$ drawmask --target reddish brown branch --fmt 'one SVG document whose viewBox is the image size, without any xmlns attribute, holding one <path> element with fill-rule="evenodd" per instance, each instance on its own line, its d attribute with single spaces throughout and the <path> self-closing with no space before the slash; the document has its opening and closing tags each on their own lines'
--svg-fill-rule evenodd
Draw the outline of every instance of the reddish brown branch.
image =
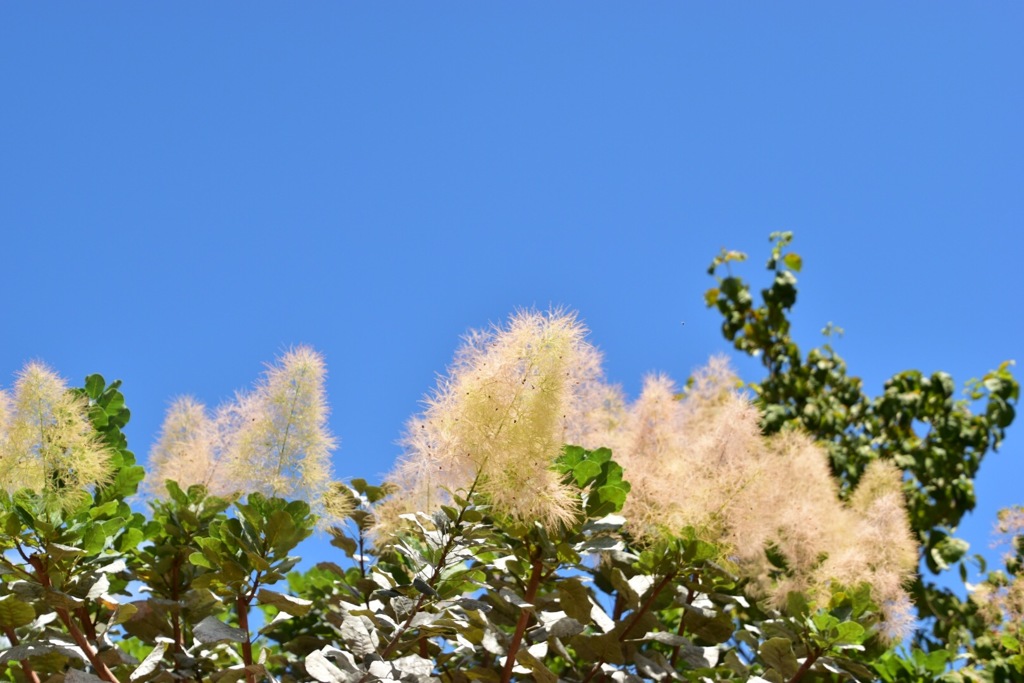
<svg viewBox="0 0 1024 683">
<path fill-rule="evenodd" d="M 66 608 L 55 607 L 55 611 L 75 642 L 82 650 L 99 677 L 111 683 L 120 683 L 108 667 L 99 657 L 97 652 L 78 626 Z M 29 560 L 36 572 L 37 579 L 45 588 L 52 589 L 52 585 L 46 568 L 38 555 L 33 554 Z"/>
<path fill-rule="evenodd" d="M 821 655 L 821 651 L 816 649 L 809 653 L 800 667 L 789 680 L 788 683 L 798 683 L 814 664 Z"/>
<path fill-rule="evenodd" d="M 462 524 L 465 512 L 469 509 L 471 499 L 479 478 L 475 479 L 466 497 L 466 504 L 460 510 L 459 514 L 453 524 L 453 530 L 441 552 L 438 561 L 426 583 L 432 589 L 436 588 L 447 561 L 448 556 L 454 547 L 457 536 L 455 532 Z M 426 593 L 421 594 L 407 618 L 396 631 L 390 642 L 379 655 L 386 660 L 399 644 L 401 638 L 409 628 L 428 597 Z M 368 676 L 364 676 L 360 683 L 366 680 Z"/>
<path fill-rule="evenodd" d="M 502 675 L 501 683 L 509 683 L 515 663 L 516 654 L 520 646 L 528 624 L 531 613 L 524 607 L 521 612 L 511 641 L 507 650 L 506 660 Z M 540 557 L 536 557 L 533 561 L 531 574 L 524 597 L 525 602 L 533 605 L 540 585 L 543 569 L 543 563 Z"/>
<path fill-rule="evenodd" d="M 174 650 L 179 653 L 184 651 L 184 640 L 181 625 L 181 620 L 179 600 L 179 588 L 181 556 L 176 554 L 171 567 L 170 591 L 174 606 L 172 613 L 172 624 L 174 644 Z"/>
<path fill-rule="evenodd" d="M 253 663 L 251 639 L 248 620 L 248 612 L 249 606 L 247 596 L 241 594 L 236 597 L 236 606 L 238 614 L 239 624 L 244 633 L 244 638 L 242 644 L 243 661 L 246 668 L 246 679 L 247 683 L 256 683 L 256 676 L 250 669 Z"/>
<path fill-rule="evenodd" d="M 627 635 L 649 609 L 665 587 L 675 576 L 674 572 L 665 576 L 654 589 L 648 599 L 632 617 L 626 628 L 624 628 L 618 639 L 620 642 L 624 641 Z"/>
<path fill-rule="evenodd" d="M 677 630 L 677 635 L 682 636 L 685 630 L 687 611 L 685 606 L 681 612 Z M 681 649 L 681 645 L 675 645 L 670 660 L 673 670 L 676 666 Z M 687 596 L 685 602 L 687 606 L 691 605 L 696 595 L 696 590 L 694 586 L 689 586 Z M 696 582 L 697 578 L 696 576 L 692 578 Z"/>
<path fill-rule="evenodd" d="M 90 617 L 87 610 L 83 605 L 75 609 L 75 614 L 82 625 L 86 637 L 91 641 L 97 641 L 98 636 L 95 630 L 95 626 Z"/>
<path fill-rule="evenodd" d="M 23 659 L 18 661 L 26 678 L 31 683 L 40 683 L 38 676 L 27 659 Z M 13 628 L 5 625 L 4 632 L 13 648 L 20 643 Z"/>
<path fill-rule="evenodd" d="M 618 637 L 618 641 L 623 642 L 628 634 L 637 624 L 646 612 L 648 611 L 662 591 L 675 577 L 676 573 L 668 573 L 656 586 L 649 597 L 631 617 L 629 621 Z M 596 662 L 581 683 L 587 683 L 595 677 L 606 660 L 602 658 Z"/>
</svg>

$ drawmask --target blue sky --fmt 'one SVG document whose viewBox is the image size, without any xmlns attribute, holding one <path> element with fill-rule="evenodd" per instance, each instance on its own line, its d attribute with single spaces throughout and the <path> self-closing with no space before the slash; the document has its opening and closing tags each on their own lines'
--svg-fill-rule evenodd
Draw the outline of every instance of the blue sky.
<svg viewBox="0 0 1024 683">
<path fill-rule="evenodd" d="M 578 310 L 606 355 L 608 376 L 635 395 L 644 372 L 665 371 L 680 380 L 714 353 L 727 350 L 716 315 L 703 308 L 707 264 L 722 246 L 748 251 L 753 259 L 740 272 L 762 283 L 770 231 L 793 230 L 805 263 L 795 321 L 797 338 L 807 349 L 830 320 L 847 330 L 836 346 L 873 394 L 893 372 L 947 370 L 959 384 L 1009 359 L 1024 360 L 1019 264 L 1024 253 L 1024 6 L 1018 3 L 303 3 L 4 3 L 0 8 L 0 276 L 0 383 L 6 386 L 25 361 L 39 357 L 76 382 L 92 371 L 121 380 L 133 417 L 128 433 L 134 451 L 146 455 L 170 399 L 188 392 L 213 405 L 252 383 L 265 363 L 291 344 L 310 343 L 328 358 L 338 474 L 376 479 L 390 468 L 404 422 L 447 364 L 464 331 L 504 319 L 515 307 L 562 305 Z M 1024 427 L 1015 425 L 1003 450 L 985 461 L 978 483 L 980 506 L 963 531 L 982 550 L 997 507 L 1023 502 Z M 755 365 L 738 363 L 747 379 L 758 378 Z"/>
</svg>

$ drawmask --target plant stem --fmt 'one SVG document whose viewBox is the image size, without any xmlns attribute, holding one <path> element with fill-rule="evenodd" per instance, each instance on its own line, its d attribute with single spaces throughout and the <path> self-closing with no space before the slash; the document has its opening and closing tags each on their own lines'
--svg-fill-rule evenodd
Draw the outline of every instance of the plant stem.
<svg viewBox="0 0 1024 683">
<path fill-rule="evenodd" d="M 463 520 L 464 514 L 471 505 L 471 499 L 479 479 L 478 473 L 466 497 L 466 503 L 460 510 L 459 514 L 454 523 L 452 531 L 442 550 L 438 562 L 426 584 L 431 588 L 435 588 L 446 563 L 448 555 L 454 547 L 458 529 Z M 398 645 L 402 636 L 407 631 L 426 599 L 427 594 L 421 594 L 407 618 L 398 629 L 387 646 L 380 654 L 385 661 Z"/>
<path fill-rule="evenodd" d="M 628 634 L 639 622 L 643 615 L 648 611 L 662 591 L 675 577 L 676 573 L 669 573 L 662 579 L 652 591 L 649 597 L 631 617 L 629 621 L 618 637 L 618 642 L 623 642 Z M 605 659 L 601 657 L 593 666 L 581 683 L 588 683 L 598 673 Z"/>
<path fill-rule="evenodd" d="M 85 606 L 76 608 L 75 613 L 85 632 L 86 637 L 92 641 L 96 641 L 98 637 L 95 630 L 95 626 L 91 620 Z"/>
<path fill-rule="evenodd" d="M 242 647 L 243 661 L 246 668 L 246 679 L 247 683 L 256 683 L 256 675 L 249 670 L 253 663 L 251 639 L 248 620 L 248 597 L 244 594 L 239 594 L 236 598 L 236 607 L 238 614 L 240 628 L 244 631 L 244 639 L 242 643 Z"/>
<path fill-rule="evenodd" d="M 804 662 L 789 680 L 788 683 L 798 683 L 810 669 L 822 653 L 819 649 L 813 649 L 805 659 Z"/>
<path fill-rule="evenodd" d="M 365 555 L 364 541 L 365 539 L 363 529 L 360 527 L 358 530 L 359 566 L 361 578 L 366 579 Z"/>
<path fill-rule="evenodd" d="M 120 683 L 108 667 L 98 656 L 97 652 L 75 622 L 66 608 L 60 607 L 55 607 L 55 611 L 75 642 L 82 650 L 100 678 L 113 683 Z M 52 589 L 52 584 L 45 566 L 38 555 L 33 554 L 29 559 L 36 572 L 37 579 L 43 587 Z"/>
<path fill-rule="evenodd" d="M 515 663 L 515 657 L 520 646 L 532 612 L 523 607 L 507 652 L 505 665 L 502 674 L 501 683 L 509 683 Z M 533 605 L 540 584 L 543 570 L 543 563 L 538 551 L 538 556 L 533 560 L 531 574 L 524 597 L 525 602 Z"/>
<path fill-rule="evenodd" d="M 40 683 L 38 676 L 27 659 L 19 660 L 19 663 L 27 680 L 31 683 Z M 6 625 L 3 630 L 9 641 L 12 647 L 16 647 L 20 643 L 13 628 Z"/>
<path fill-rule="evenodd" d="M 677 632 L 681 637 L 685 630 L 685 624 L 687 612 L 685 608 L 681 611 Z M 678 645 L 674 647 L 670 660 L 670 664 L 675 668 L 682 647 Z M 689 586 L 685 604 L 690 606 L 696 595 L 696 590 L 693 586 Z M 692 578 L 695 583 L 698 577 L 695 574 Z"/>
<path fill-rule="evenodd" d="M 179 598 L 179 588 L 178 584 L 180 579 L 179 572 L 180 572 L 181 554 L 175 556 L 171 569 L 171 576 L 170 589 L 171 597 L 175 604 L 172 614 L 172 625 L 174 640 L 174 650 L 177 652 L 183 652 L 184 648 L 184 643 L 181 625 Z"/>
<path fill-rule="evenodd" d="M 616 593 L 614 603 L 613 613 L 612 617 L 614 621 L 618 621 L 625 609 L 625 601 L 620 593 Z"/>
<path fill-rule="evenodd" d="M 648 599 L 632 617 L 629 623 L 623 630 L 618 639 L 620 642 L 624 641 L 627 635 L 649 609 L 665 587 L 675 577 L 675 573 L 669 573 L 663 578 L 651 593 Z"/>
</svg>

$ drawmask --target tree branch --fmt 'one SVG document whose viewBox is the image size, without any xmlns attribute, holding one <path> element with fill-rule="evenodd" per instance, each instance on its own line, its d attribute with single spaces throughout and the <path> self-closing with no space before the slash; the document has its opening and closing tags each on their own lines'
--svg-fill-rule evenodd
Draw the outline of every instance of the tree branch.
<svg viewBox="0 0 1024 683">
<path fill-rule="evenodd" d="M 18 660 L 26 679 L 31 683 L 40 683 L 38 676 L 27 659 Z M 13 628 L 6 625 L 3 630 L 9 641 L 12 647 L 16 647 L 20 643 Z"/>
<path fill-rule="evenodd" d="M 501 683 L 509 683 L 515 663 L 515 657 L 520 646 L 528 624 L 531 613 L 524 607 L 521 612 L 506 655 L 506 660 L 501 679 Z M 540 584 L 543 571 L 543 563 L 539 555 L 533 560 L 531 574 L 524 597 L 525 602 L 533 604 Z"/>
</svg>

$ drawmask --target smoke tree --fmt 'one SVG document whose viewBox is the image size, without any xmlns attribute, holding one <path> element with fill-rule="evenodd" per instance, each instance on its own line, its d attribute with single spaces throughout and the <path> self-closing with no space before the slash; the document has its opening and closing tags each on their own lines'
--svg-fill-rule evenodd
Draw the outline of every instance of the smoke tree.
<svg viewBox="0 0 1024 683">
<path fill-rule="evenodd" d="M 964 600 L 917 577 L 920 557 L 933 572 L 963 562 L 964 550 L 952 531 L 974 495 L 970 483 L 984 454 L 999 444 L 1012 418 L 1018 387 L 1005 365 L 969 388 L 984 410 L 952 400 L 949 377 L 901 373 L 878 398 L 868 398 L 828 347 L 802 355 L 787 334 L 799 258 L 785 250 L 790 237 L 781 235 L 768 262 L 775 278 L 757 308 L 745 282 L 729 275 L 707 297 L 725 317 L 724 334 L 742 351 L 761 354 L 769 376 L 747 390 L 720 357 L 683 383 L 652 375 L 632 402 L 603 378 L 600 355 L 577 316 L 563 311 L 516 313 L 503 325 L 470 334 L 404 433 L 404 453 L 384 483 L 339 479 L 333 471 L 323 357 L 305 346 L 286 352 L 249 391 L 212 411 L 188 396 L 172 403 L 143 474 L 120 431 L 130 418 L 118 385 L 93 374 L 76 390 L 42 364 L 29 364 L 0 396 L 0 624 L 5 641 L 0 658 L 6 680 L 29 681 L 642 681 L 1024 680 L 1021 511 L 1014 508 L 999 519 L 1012 554 Z M 295 547 L 316 530 L 329 534 L 334 553 L 299 573 Z M 926 437 L 913 434 L 914 420 L 935 426 Z M 953 505 L 938 483 L 956 481 Z M 741 258 L 724 251 L 711 270 Z"/>
</svg>

